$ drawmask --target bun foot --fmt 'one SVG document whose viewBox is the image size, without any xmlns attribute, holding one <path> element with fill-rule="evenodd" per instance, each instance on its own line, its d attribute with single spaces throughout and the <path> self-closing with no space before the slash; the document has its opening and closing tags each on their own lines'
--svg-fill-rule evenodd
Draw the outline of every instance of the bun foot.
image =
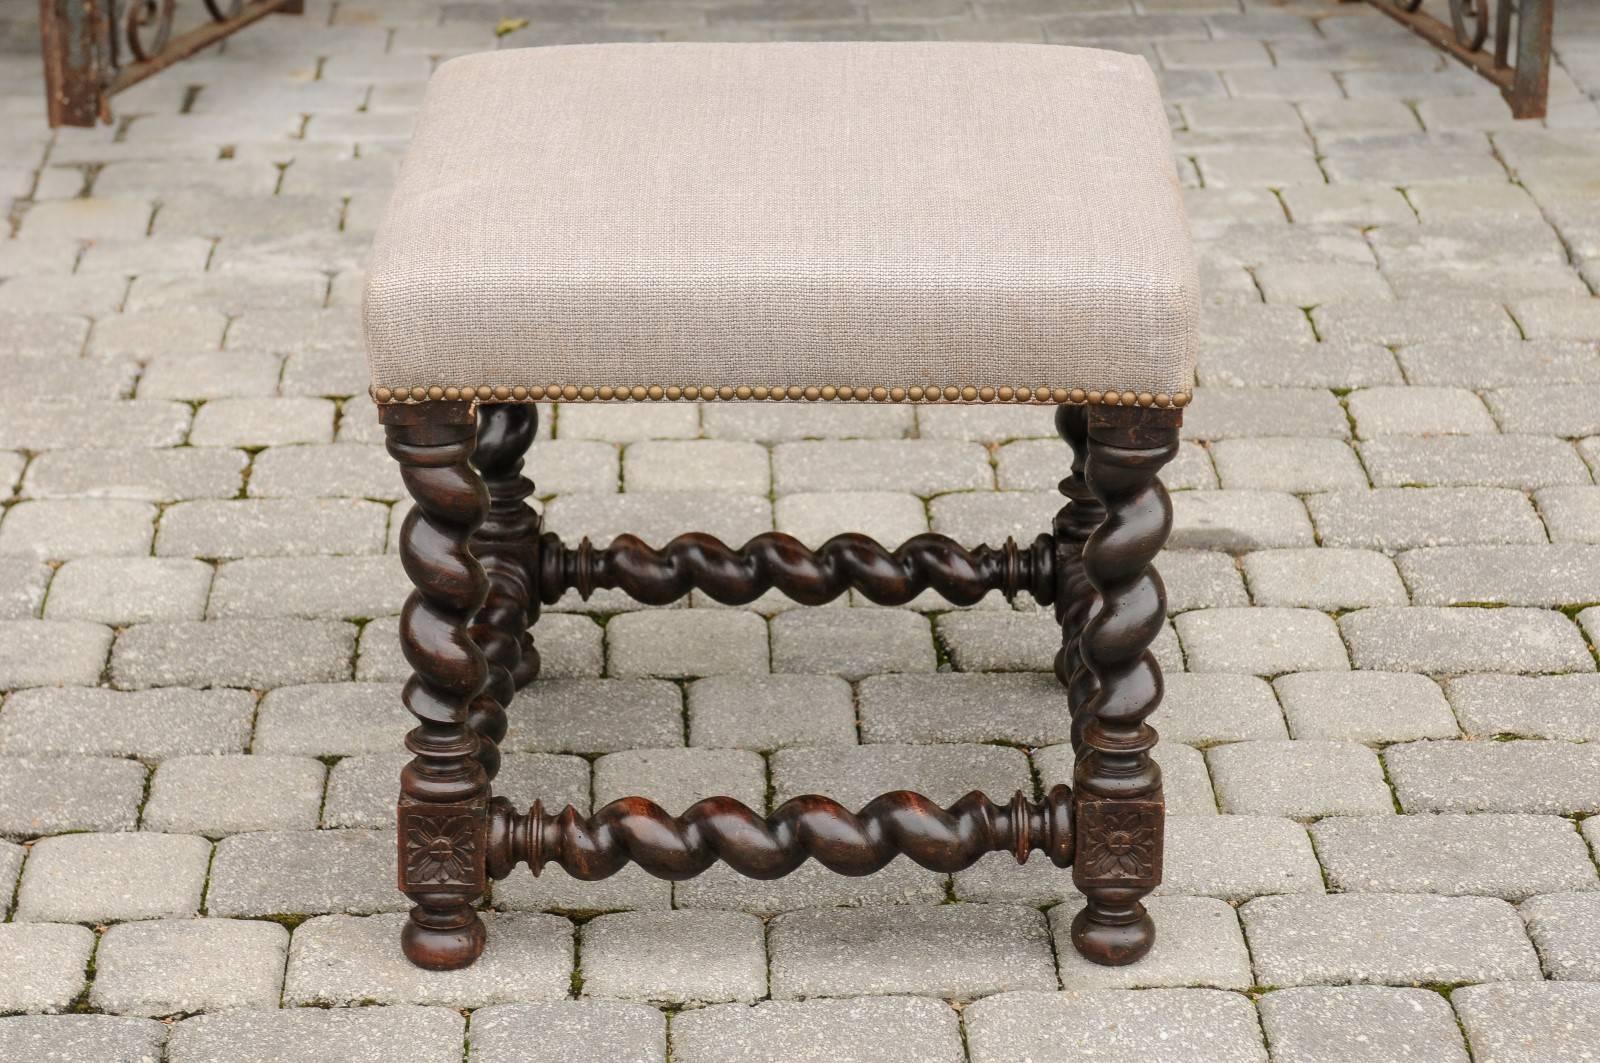
<svg viewBox="0 0 1600 1063">
<path fill-rule="evenodd" d="M 1094 963 L 1105 966 L 1124 966 L 1140 960 L 1149 952 L 1155 941 L 1154 921 L 1142 905 L 1136 905 L 1136 914 L 1128 921 L 1108 922 L 1106 913 L 1094 913 L 1089 907 L 1079 911 L 1071 923 L 1071 939 L 1079 954 Z"/>
<path fill-rule="evenodd" d="M 402 932 L 401 943 L 404 954 L 411 963 L 429 970 L 453 970 L 468 967 L 477 960 L 486 947 L 486 929 L 476 910 L 468 908 L 429 912 L 419 907 L 414 909 Z"/>
</svg>

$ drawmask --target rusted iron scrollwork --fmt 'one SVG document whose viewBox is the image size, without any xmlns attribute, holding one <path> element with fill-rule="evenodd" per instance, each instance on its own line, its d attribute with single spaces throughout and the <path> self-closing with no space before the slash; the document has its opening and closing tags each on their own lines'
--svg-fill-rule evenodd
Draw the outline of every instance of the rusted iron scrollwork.
<svg viewBox="0 0 1600 1063">
<path fill-rule="evenodd" d="M 175 34 L 179 0 L 43 0 L 41 7 L 41 33 L 49 124 L 87 126 L 110 119 L 110 96 L 219 41 L 271 13 L 302 14 L 304 0 L 200 0 L 207 19 L 196 28 Z"/>
<path fill-rule="evenodd" d="M 1424 0 L 1367 0 L 1374 6 L 1499 86 L 1516 118 L 1540 118 L 1546 115 L 1553 22 L 1554 0 L 1432 0 L 1429 7 L 1441 4 L 1448 9 L 1448 23 L 1424 9 Z"/>
</svg>

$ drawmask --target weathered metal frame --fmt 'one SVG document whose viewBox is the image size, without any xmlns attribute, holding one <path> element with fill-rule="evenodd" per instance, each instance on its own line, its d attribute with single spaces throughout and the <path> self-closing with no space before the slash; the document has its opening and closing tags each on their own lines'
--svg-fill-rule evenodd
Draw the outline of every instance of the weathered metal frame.
<svg viewBox="0 0 1600 1063">
<path fill-rule="evenodd" d="M 418 724 L 406 738 L 415 759 L 402 771 L 398 810 L 399 888 L 415 903 L 401 940 L 407 958 L 426 969 L 453 969 L 473 964 L 484 948 L 485 929 L 475 905 L 490 883 L 526 862 L 535 874 L 552 863 L 579 880 L 600 880 L 633 863 L 658 878 L 688 879 L 720 861 L 750 878 L 777 879 L 811 858 L 844 875 L 870 875 L 901 854 L 937 872 L 960 871 L 990 852 L 1010 852 L 1020 863 L 1035 849 L 1072 873 L 1086 903 L 1072 923 L 1072 941 L 1084 957 L 1108 966 L 1134 962 L 1149 952 L 1156 930 L 1141 901 L 1161 882 L 1165 803 L 1148 717 L 1163 697 L 1161 671 L 1150 648 L 1166 620 L 1165 591 L 1152 563 L 1170 532 L 1173 509 L 1156 474 L 1177 453 L 1181 409 L 1152 407 L 1060 405 L 1055 422 L 1073 457 L 1061 490 L 1067 500 L 1050 529 L 1031 544 L 968 549 L 943 536 L 921 535 L 892 551 L 864 536 L 843 534 L 814 550 L 783 534 L 763 534 L 736 550 L 707 535 L 685 534 L 658 550 L 628 535 L 601 549 L 542 533 L 521 462 L 536 430 L 536 405 L 444 401 L 380 406 L 389 447 L 415 504 L 400 531 L 400 558 L 415 588 L 401 613 L 400 642 L 414 673 L 402 696 Z M 573 589 L 584 595 L 611 587 L 645 602 L 666 603 L 695 592 L 736 605 L 774 588 L 801 603 L 820 604 L 852 590 L 882 604 L 906 603 L 927 589 L 957 603 L 975 603 L 991 590 L 1027 594 L 1053 608 L 1063 636 L 1055 662 L 1076 755 L 1073 785 L 1057 785 L 1036 802 L 1020 792 L 1001 804 L 973 791 L 946 808 L 907 790 L 880 795 L 856 812 L 818 794 L 796 797 L 765 816 L 728 797 L 709 797 L 676 816 L 640 797 L 622 797 L 587 816 L 575 809 L 518 811 L 492 791 L 510 698 L 538 674 L 538 659 L 529 630 L 541 608 Z"/>
<path fill-rule="evenodd" d="M 132 0 L 119 8 L 119 0 L 40 0 L 40 25 L 49 126 L 88 127 L 111 120 L 110 97 L 271 14 L 303 14 L 305 0 L 230 0 L 225 6 L 217 0 L 202 0 L 211 21 L 173 37 L 171 31 L 177 0 Z M 153 24 L 155 48 L 146 51 L 142 33 Z M 122 59 L 125 48 L 134 61 L 125 64 Z"/>
<path fill-rule="evenodd" d="M 1544 118 L 1547 108 L 1555 0 L 1448 0 L 1451 22 L 1447 23 L 1421 9 L 1422 0 L 1367 0 L 1372 5 L 1498 86 L 1509 104 L 1514 118 Z"/>
</svg>

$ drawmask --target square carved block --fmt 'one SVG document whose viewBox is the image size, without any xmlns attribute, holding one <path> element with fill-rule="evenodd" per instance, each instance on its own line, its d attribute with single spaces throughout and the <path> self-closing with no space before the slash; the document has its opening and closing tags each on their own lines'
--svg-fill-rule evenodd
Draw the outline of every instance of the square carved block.
<svg viewBox="0 0 1600 1063">
<path fill-rule="evenodd" d="M 404 892 L 446 893 L 457 892 L 471 896 L 481 895 L 486 886 L 486 806 L 481 802 L 462 804 L 429 804 L 402 800 L 398 808 L 399 869 L 399 888 Z"/>
<path fill-rule="evenodd" d="M 1079 797 L 1077 804 L 1077 841 L 1074 862 L 1074 880 L 1079 887 L 1154 887 L 1161 880 L 1164 801 L 1160 799 L 1114 800 Z"/>
</svg>

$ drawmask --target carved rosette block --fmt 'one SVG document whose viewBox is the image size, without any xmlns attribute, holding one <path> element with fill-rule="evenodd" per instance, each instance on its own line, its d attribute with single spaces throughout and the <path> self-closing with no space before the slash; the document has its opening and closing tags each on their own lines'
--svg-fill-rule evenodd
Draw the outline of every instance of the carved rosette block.
<svg viewBox="0 0 1600 1063">
<path fill-rule="evenodd" d="M 485 816 L 487 807 L 481 802 L 447 805 L 416 802 L 402 798 L 398 808 L 399 888 L 406 893 L 460 893 L 472 899 L 482 892 L 486 876 Z"/>
<path fill-rule="evenodd" d="M 1158 800 L 1132 801 L 1080 797 L 1077 803 L 1077 849 L 1075 861 L 1077 884 L 1100 888 L 1132 887 L 1152 889 L 1162 880 L 1164 803 Z"/>
</svg>

